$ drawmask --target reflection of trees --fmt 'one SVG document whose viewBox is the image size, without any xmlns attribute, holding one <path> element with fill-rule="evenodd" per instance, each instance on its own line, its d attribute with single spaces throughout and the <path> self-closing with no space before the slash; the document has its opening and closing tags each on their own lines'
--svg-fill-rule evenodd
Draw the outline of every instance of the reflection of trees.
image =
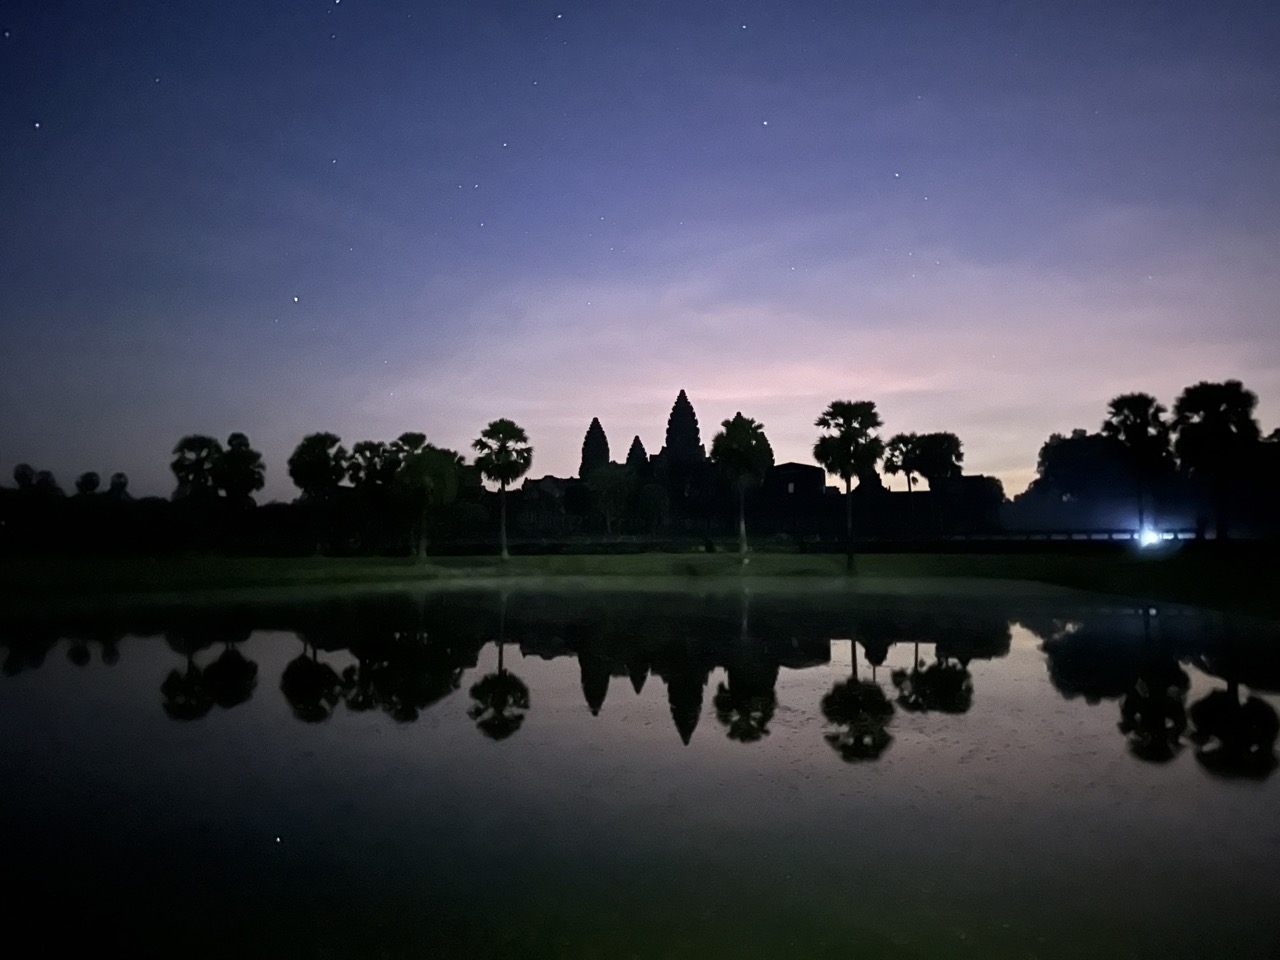
<svg viewBox="0 0 1280 960">
<path fill-rule="evenodd" d="M 1122 699 L 1119 729 L 1126 735 L 1131 753 L 1136 757 L 1149 762 L 1162 763 L 1173 759 L 1182 749 L 1182 737 L 1187 725 L 1185 699 L 1189 685 L 1189 678 L 1172 655 L 1151 636 L 1151 608 L 1143 606 L 1142 659 L 1132 686 Z"/>
<path fill-rule="evenodd" d="M 2 669 L 5 675 L 13 676 L 29 669 L 37 669 L 42 666 L 49 652 L 57 644 L 58 634 L 54 631 L 46 628 L 33 626 L 13 629 L 3 640 L 7 651 Z"/>
<path fill-rule="evenodd" d="M 891 626 L 880 621 L 868 619 L 864 628 L 863 642 L 873 669 L 873 679 L 868 681 L 858 678 L 858 642 L 851 642 L 851 674 L 847 680 L 836 683 L 820 703 L 823 718 L 840 729 L 824 733 L 824 739 L 847 763 L 878 759 L 890 745 L 893 738 L 886 728 L 894 713 L 894 707 L 874 676 L 875 667 L 882 663 L 890 645 Z"/>
<path fill-rule="evenodd" d="M 848 762 L 878 759 L 894 739 L 886 728 L 894 712 L 894 706 L 878 683 L 851 676 L 848 680 L 837 683 L 821 700 L 822 714 L 828 722 L 836 725 L 841 729 L 824 734 L 826 741 Z"/>
<path fill-rule="evenodd" d="M 1133 688 L 1143 668 L 1146 652 L 1136 636 L 1128 633 L 1124 622 L 1088 626 L 1074 620 L 1031 628 L 1043 638 L 1042 649 L 1046 655 L 1050 682 L 1068 700 L 1081 695 L 1089 704 L 1097 704 L 1103 699 L 1119 699 Z"/>
<path fill-rule="evenodd" d="M 92 645 L 99 645 L 101 660 L 104 665 L 111 666 L 119 661 L 119 644 L 123 637 L 123 633 L 107 627 L 93 629 L 69 631 L 66 635 L 68 641 L 67 660 L 80 668 L 86 666 L 92 661 Z"/>
<path fill-rule="evenodd" d="M 342 680 L 334 669 L 328 664 L 319 660 L 315 647 L 309 644 L 305 635 L 299 632 L 298 637 L 303 643 L 303 651 L 286 665 L 282 675 L 280 687 L 294 714 L 298 719 L 308 723 L 319 723 L 328 719 L 341 698 L 342 690 Z"/>
<path fill-rule="evenodd" d="M 496 673 L 487 674 L 471 687 L 470 696 L 476 702 L 467 713 L 483 734 L 493 740 L 504 740 L 519 730 L 530 707 L 530 693 L 528 688 L 519 678 L 505 670 L 503 657 L 507 595 L 504 591 L 500 598 L 498 649 L 498 668 Z"/>
<path fill-rule="evenodd" d="M 1121 717 L 1119 728 L 1127 737 L 1130 751 L 1138 758 L 1149 762 L 1162 763 L 1173 759 L 1182 748 L 1181 738 L 1187 727 L 1185 699 L 1189 684 L 1188 676 L 1171 657 L 1154 658 L 1141 672 L 1121 702 Z"/>
<path fill-rule="evenodd" d="M 249 700 L 256 685 L 258 668 L 256 663 L 246 658 L 232 643 L 228 643 L 220 656 L 203 671 L 205 682 L 216 704 L 225 709 L 241 704 Z"/>
<path fill-rule="evenodd" d="M 1280 722 L 1274 709 L 1262 699 L 1250 696 L 1241 703 L 1237 684 L 1230 683 L 1228 689 L 1213 691 L 1190 707 L 1191 738 L 1196 745 L 1196 759 L 1210 772 L 1221 777 L 1263 779 L 1271 774 L 1277 766 L 1275 744 L 1280 728 Z"/>
<path fill-rule="evenodd" d="M 183 670 L 172 669 L 161 686 L 164 710 L 173 719 L 186 721 L 197 719 L 208 713 L 214 705 L 229 708 L 247 701 L 256 685 L 257 665 L 243 656 L 235 646 L 250 637 L 251 628 L 241 625 L 230 625 L 210 621 L 185 624 L 165 632 L 166 645 L 187 659 Z M 196 654 L 220 643 L 224 648 L 220 656 L 207 667 L 202 668 L 194 662 Z"/>
<path fill-rule="evenodd" d="M 742 596 L 742 611 L 740 629 L 727 670 L 728 683 L 720 682 L 712 701 L 717 720 L 726 727 L 729 739 L 745 743 L 756 742 L 769 734 L 768 725 L 778 704 L 775 689 L 779 666 L 762 640 L 750 637 L 748 632 L 749 598 L 745 591 Z"/>
<path fill-rule="evenodd" d="M 919 666 L 919 660 L 911 670 L 893 670 L 892 681 L 898 692 L 897 703 L 910 712 L 939 712 L 957 714 L 967 712 L 972 704 L 973 688 L 971 676 L 967 666 L 956 660 L 939 658 L 923 667 Z"/>
<path fill-rule="evenodd" d="M 184 670 L 180 671 L 175 669 L 170 672 L 161 686 L 164 712 L 173 720 L 188 721 L 198 719 L 208 713 L 214 705 L 213 695 L 205 681 L 202 670 L 189 659 Z"/>
<path fill-rule="evenodd" d="M 212 709 L 214 702 L 213 694 L 205 680 L 203 672 L 194 661 L 195 654 L 216 642 L 216 636 L 203 624 L 165 631 L 165 640 L 170 649 L 184 656 L 187 661 L 183 670 L 172 669 L 161 685 L 164 711 L 172 720 L 189 721 L 201 718 Z"/>
</svg>

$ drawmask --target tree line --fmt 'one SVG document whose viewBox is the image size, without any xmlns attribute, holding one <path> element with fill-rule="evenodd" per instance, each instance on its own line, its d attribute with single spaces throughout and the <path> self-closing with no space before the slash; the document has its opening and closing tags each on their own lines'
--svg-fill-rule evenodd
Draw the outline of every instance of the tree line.
<svg viewBox="0 0 1280 960">
<path fill-rule="evenodd" d="M 517 492 L 516 519 L 522 531 L 560 534 L 599 523 L 606 535 L 721 534 L 732 521 L 743 562 L 748 558 L 747 514 L 778 530 L 783 501 L 761 489 L 776 462 L 763 423 L 739 413 L 721 423 L 706 452 L 692 405 L 681 390 L 668 419 L 665 445 L 651 457 L 636 436 L 623 463 L 611 461 L 607 436 L 597 417 L 586 430 L 577 478 L 544 478 L 515 487 L 532 469 L 534 449 L 525 430 L 507 418 L 491 421 L 470 445 L 473 457 L 429 443 L 424 433 L 407 431 L 392 441 L 360 440 L 348 449 L 333 432 L 305 435 L 287 460 L 287 473 L 300 494 L 292 504 L 257 507 L 253 496 L 265 487 L 266 463 L 246 434 L 184 436 L 174 445 L 170 467 L 176 484 L 167 509 L 153 497 L 134 503 L 125 473 L 113 473 L 104 492 L 99 473 L 84 472 L 67 498 L 51 472 L 19 463 L 11 489 L 0 490 L 7 549 L 70 549 L 87 537 L 129 541 L 131 531 L 143 534 L 139 549 L 228 546 L 259 552 L 427 553 L 433 543 L 497 536 L 499 555 L 509 557 L 508 493 Z M 1129 393 L 1111 399 L 1099 430 L 1051 435 L 1039 452 L 1036 479 L 1005 514 L 1006 519 L 1057 509 L 1065 518 L 1078 506 L 1127 500 L 1144 526 L 1158 509 L 1190 508 L 1206 526 L 1211 513 L 1216 536 L 1226 537 L 1237 514 L 1249 522 L 1266 513 L 1280 473 L 1280 430 L 1264 437 L 1254 415 L 1258 397 L 1236 380 L 1188 386 L 1169 410 L 1148 393 Z M 843 484 L 843 536 L 849 570 L 854 570 L 855 533 L 979 531 L 996 528 L 995 511 L 1005 501 L 998 480 L 963 475 L 963 443 L 951 432 L 881 434 L 882 420 L 873 400 L 834 400 L 816 417 L 813 459 Z M 906 518 L 876 523 L 898 508 L 886 497 L 881 472 L 907 480 Z M 818 530 L 834 535 L 831 512 L 820 502 Z M 916 507 L 919 481 L 928 485 L 928 506 Z M 794 516 L 800 497 L 784 504 Z M 826 492 L 822 481 L 805 492 Z"/>
<path fill-rule="evenodd" d="M 1011 620 L 997 608 L 982 610 L 939 603 L 859 609 L 810 601 L 800 624 L 793 604 L 754 600 L 747 594 L 706 598 L 600 596 L 566 605 L 563 599 L 524 594 L 517 600 L 504 593 L 443 596 L 378 595 L 282 606 L 118 620 L 70 627 L 6 624 L 0 627 L 0 668 L 6 676 L 38 669 L 61 643 L 70 662 L 84 668 L 96 657 L 107 667 L 118 663 L 124 637 L 158 635 L 180 659 L 159 684 L 160 705 L 170 719 L 187 722 L 248 702 L 261 682 L 258 665 L 240 650 L 258 629 L 295 634 L 299 648 L 280 673 L 277 686 L 297 719 L 310 724 L 328 721 L 339 711 L 380 711 L 397 723 L 409 724 L 465 688 L 469 693 L 468 714 L 484 736 L 502 740 L 518 732 L 535 699 L 528 685 L 506 665 L 505 650 L 514 645 L 524 657 L 576 660 L 585 707 L 599 716 L 612 690 L 629 687 L 638 695 L 652 676 L 664 685 L 670 716 L 681 741 L 688 745 L 704 714 L 707 696 L 726 737 L 745 744 L 769 736 L 781 668 L 803 669 L 829 662 L 832 636 L 852 634 L 850 670 L 814 704 L 826 722 L 823 738 L 845 762 L 875 761 L 892 745 L 894 715 L 919 713 L 964 714 L 976 698 L 971 662 L 1004 658 L 1011 649 Z M 1100 613 L 1068 621 L 1034 613 L 1019 620 L 1042 644 L 1050 683 L 1065 700 L 1116 701 L 1119 730 L 1132 756 L 1147 763 L 1170 763 L 1190 744 L 1201 766 L 1217 776 L 1263 780 L 1274 772 L 1280 723 L 1273 708 L 1253 691 L 1275 688 L 1274 630 L 1263 624 L 1225 626 L 1204 618 L 1153 618 L 1144 604 L 1142 613 Z M 1192 701 L 1188 660 L 1207 676 L 1227 682 Z M 481 651 L 490 643 L 497 645 L 497 669 L 479 674 Z M 910 646 L 909 666 L 886 669 L 893 647 Z"/>
</svg>

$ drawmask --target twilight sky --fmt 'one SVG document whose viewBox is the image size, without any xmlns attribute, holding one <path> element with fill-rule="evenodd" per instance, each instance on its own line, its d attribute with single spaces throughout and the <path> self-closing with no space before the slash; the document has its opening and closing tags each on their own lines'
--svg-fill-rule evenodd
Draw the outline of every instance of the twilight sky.
<svg viewBox="0 0 1280 960">
<path fill-rule="evenodd" d="M 170 494 L 169 451 L 182 434 L 246 432 L 268 461 L 266 499 L 294 497 L 284 461 L 304 433 L 330 429 L 350 444 L 421 429 L 433 443 L 465 450 L 487 421 L 505 415 L 525 426 L 536 449 L 532 475 L 575 473 L 586 425 L 598 415 L 620 460 L 635 433 L 656 453 L 675 393 L 687 389 L 706 440 L 736 410 L 763 422 L 779 459 L 811 462 L 812 420 L 832 398 L 876 400 L 885 432 L 952 430 L 964 441 L 967 471 L 997 474 L 1012 495 L 1032 478 L 1037 450 L 1050 432 L 1097 426 L 1111 395 L 1145 389 L 1169 404 L 1188 383 L 1236 377 L 1260 395 L 1259 419 L 1269 432 L 1280 416 L 1280 3 L 1263 2 L 854 2 L 331 0 L 10 0 L 0 15 L 0 483 L 21 460 L 54 471 L 66 489 L 82 470 L 127 471 L 135 494 Z"/>
</svg>

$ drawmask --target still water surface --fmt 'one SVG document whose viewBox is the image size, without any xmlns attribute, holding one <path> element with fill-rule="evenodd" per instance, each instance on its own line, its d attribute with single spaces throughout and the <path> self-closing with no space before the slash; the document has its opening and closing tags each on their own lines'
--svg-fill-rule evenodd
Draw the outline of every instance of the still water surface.
<svg viewBox="0 0 1280 960">
<path fill-rule="evenodd" d="M 1038 587 L 917 586 L 909 593 L 481 591 L 315 597 L 302 604 L 164 610 L 0 627 L 0 765 L 5 783 L 0 808 L 11 927 L 29 926 L 52 955 L 73 939 L 126 944 L 138 955 L 322 957 L 1274 957 L 1280 954 L 1280 776 L 1274 776 L 1280 625 Z"/>
</svg>

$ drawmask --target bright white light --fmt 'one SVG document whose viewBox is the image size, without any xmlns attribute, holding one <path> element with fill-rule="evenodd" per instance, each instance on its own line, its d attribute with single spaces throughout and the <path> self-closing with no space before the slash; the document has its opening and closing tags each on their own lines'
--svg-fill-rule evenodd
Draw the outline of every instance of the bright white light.
<svg viewBox="0 0 1280 960">
<path fill-rule="evenodd" d="M 1160 542 L 1161 538 L 1160 534 L 1150 528 L 1143 528 L 1138 535 L 1138 539 L 1141 546 L 1148 547 Z"/>
</svg>

